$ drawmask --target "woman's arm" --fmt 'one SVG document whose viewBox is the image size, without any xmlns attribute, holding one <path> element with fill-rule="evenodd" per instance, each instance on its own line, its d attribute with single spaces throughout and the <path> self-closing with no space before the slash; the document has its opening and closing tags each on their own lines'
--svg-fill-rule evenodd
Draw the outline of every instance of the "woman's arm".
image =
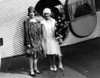
<svg viewBox="0 0 100 78">
<path fill-rule="evenodd" d="M 42 24 L 41 23 L 42 31 L 42 45 L 45 58 L 46 56 L 47 49 L 46 44 L 46 30 L 44 25 Z"/>
<path fill-rule="evenodd" d="M 24 45 L 30 47 L 30 43 L 29 36 L 28 30 L 29 32 L 28 27 L 28 22 L 26 21 L 24 21 Z"/>
</svg>

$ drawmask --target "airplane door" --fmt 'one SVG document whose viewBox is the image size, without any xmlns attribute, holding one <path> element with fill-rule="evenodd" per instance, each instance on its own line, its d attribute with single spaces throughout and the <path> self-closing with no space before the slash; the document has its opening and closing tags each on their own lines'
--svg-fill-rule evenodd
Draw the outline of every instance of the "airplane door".
<svg viewBox="0 0 100 78">
<path fill-rule="evenodd" d="M 96 26 L 97 22 L 97 17 L 96 13 L 94 0 L 68 0 L 68 4 L 64 4 L 67 5 L 68 9 L 69 17 L 71 23 L 71 27 L 70 27 L 73 34 L 76 36 L 81 38 L 82 36 L 82 38 L 85 37 L 89 36 L 94 30 Z"/>
</svg>

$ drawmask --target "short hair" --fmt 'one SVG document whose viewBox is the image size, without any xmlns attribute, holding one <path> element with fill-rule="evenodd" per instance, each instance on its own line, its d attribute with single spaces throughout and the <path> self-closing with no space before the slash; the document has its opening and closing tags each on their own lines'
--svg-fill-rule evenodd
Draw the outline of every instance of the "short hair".
<svg viewBox="0 0 100 78">
<path fill-rule="evenodd" d="M 33 14 L 34 12 L 36 16 L 36 12 L 33 6 L 30 6 L 28 9 L 28 17 L 31 11 L 33 11 Z"/>
</svg>

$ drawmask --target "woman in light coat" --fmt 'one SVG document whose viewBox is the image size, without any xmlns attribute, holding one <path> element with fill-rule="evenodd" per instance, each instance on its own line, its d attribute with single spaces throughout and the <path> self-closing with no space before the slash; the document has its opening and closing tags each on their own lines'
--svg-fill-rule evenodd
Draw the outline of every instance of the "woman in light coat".
<svg viewBox="0 0 100 78">
<path fill-rule="evenodd" d="M 57 71 L 57 67 L 55 61 L 56 63 L 55 59 L 56 61 L 55 57 L 56 59 L 56 55 L 58 55 L 60 59 L 59 64 L 59 67 L 62 68 L 64 67 L 60 65 L 62 65 L 62 62 L 60 57 L 62 57 L 62 54 L 61 53 L 59 44 L 55 38 L 55 34 L 54 36 L 55 30 L 55 26 L 56 22 L 51 16 L 51 12 L 50 8 L 45 8 L 43 11 L 43 16 L 44 18 L 41 22 L 42 26 L 44 30 L 43 29 L 44 38 L 43 42 L 45 43 L 42 45 L 46 47 L 44 47 L 45 49 L 45 53 L 48 57 L 50 61 L 50 70 L 53 71 Z"/>
</svg>

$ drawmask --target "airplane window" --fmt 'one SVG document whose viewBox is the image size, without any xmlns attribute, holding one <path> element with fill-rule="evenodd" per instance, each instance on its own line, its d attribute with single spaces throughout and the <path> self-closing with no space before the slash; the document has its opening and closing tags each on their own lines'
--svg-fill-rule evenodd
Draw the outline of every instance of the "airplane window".
<svg viewBox="0 0 100 78">
<path fill-rule="evenodd" d="M 90 14 L 94 12 L 93 4 L 92 0 L 91 1 L 87 1 L 83 0 L 85 1 L 80 1 L 69 5 L 69 9 L 71 20 L 74 20 L 76 18 Z"/>
<path fill-rule="evenodd" d="M 92 11 L 87 3 L 84 3 L 84 4 L 77 6 L 76 11 L 74 15 L 75 18 L 86 15 L 91 13 Z"/>
</svg>

